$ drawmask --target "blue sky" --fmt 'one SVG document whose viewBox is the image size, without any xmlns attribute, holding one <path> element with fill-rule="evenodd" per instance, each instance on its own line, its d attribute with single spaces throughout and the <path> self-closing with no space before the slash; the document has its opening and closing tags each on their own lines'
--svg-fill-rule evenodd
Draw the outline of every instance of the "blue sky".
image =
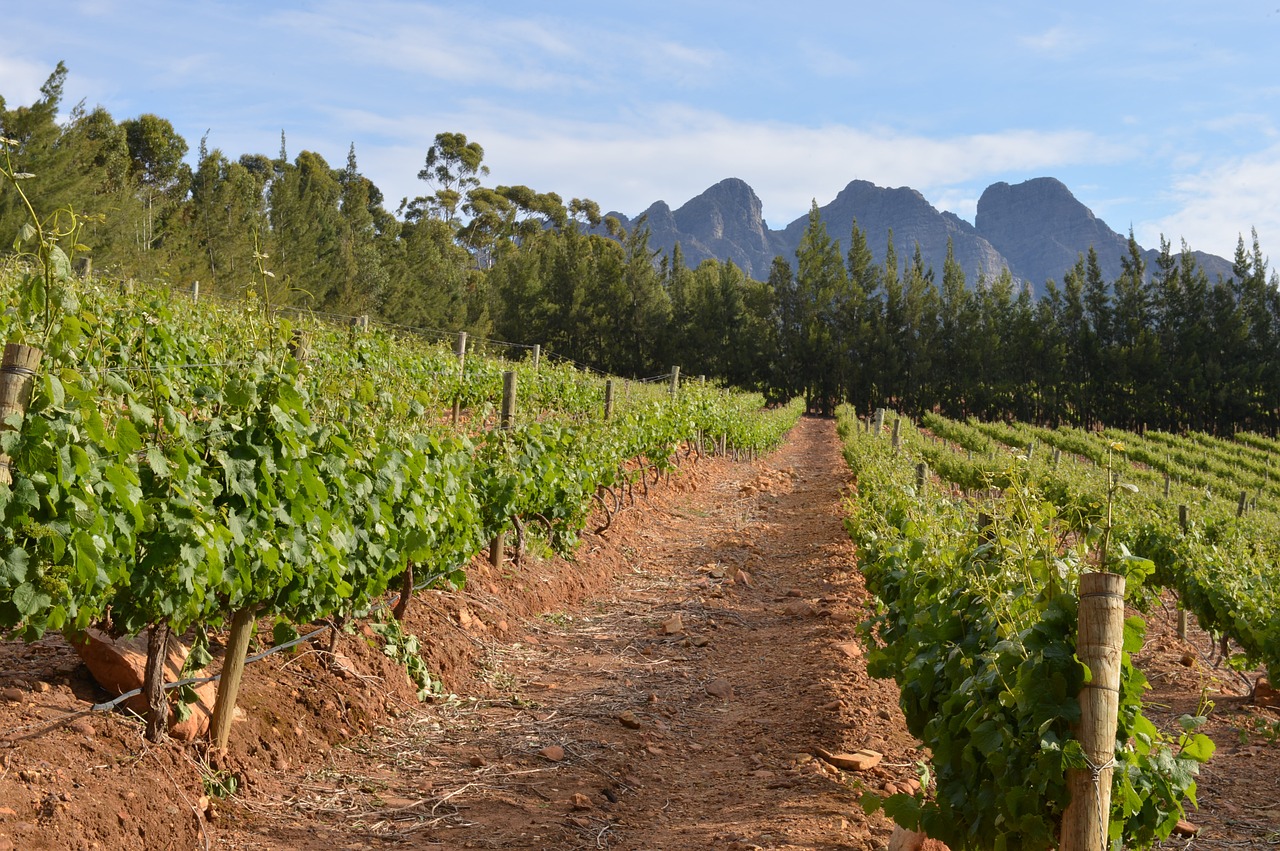
<svg viewBox="0 0 1280 851">
<path fill-rule="evenodd" d="M 312 2 L 73 0 L 51 14 L 12 4 L 0 33 L 0 92 L 11 106 L 31 102 L 59 59 L 70 67 L 65 104 L 103 105 L 119 120 L 150 112 L 169 118 L 195 151 L 201 136 L 233 158 L 243 153 L 277 154 L 283 129 L 290 157 L 310 148 L 340 167 L 354 142 L 360 169 L 382 189 L 390 206 L 428 190 L 415 176 L 436 132 L 462 132 L 485 148 L 491 184 L 524 184 L 634 215 L 659 198 L 676 207 L 725 177 L 740 177 L 756 188 L 770 227 L 780 228 L 856 179 L 918 189 L 934 205 L 972 221 L 981 191 L 992 182 L 1055 176 L 1110 226 L 1154 248 L 1161 234 L 1227 257 L 1255 226 L 1265 254 L 1280 252 L 1280 0 L 1077 2 L 696 2 L 603 3 L 545 2 L 434 3 L 405 0 L 319 0 Z"/>
</svg>

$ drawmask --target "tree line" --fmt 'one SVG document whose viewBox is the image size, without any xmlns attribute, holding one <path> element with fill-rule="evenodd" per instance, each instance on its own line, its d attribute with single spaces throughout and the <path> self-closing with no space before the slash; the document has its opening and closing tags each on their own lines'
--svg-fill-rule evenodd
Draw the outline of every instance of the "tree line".
<svg viewBox="0 0 1280 851">
<path fill-rule="evenodd" d="M 389 210 L 381 190 L 360 173 L 354 145 L 340 168 L 310 150 L 290 158 L 283 133 L 279 153 L 229 156 L 201 140 L 189 166 L 189 145 L 165 118 L 150 114 L 117 122 L 104 108 L 76 105 L 59 121 L 67 68 L 60 63 L 33 104 L 10 108 L 0 96 L 0 124 L 12 170 L 35 175 L 21 184 L 37 211 L 73 209 L 82 217 L 95 271 L 161 281 L 235 298 L 251 293 L 272 303 L 528 344 L 598 369 L 634 377 L 663 373 L 671 366 L 784 398 L 801 393 L 820 412 L 846 400 L 865 412 L 880 407 L 1086 426 L 1276 432 L 1280 425 L 1280 285 L 1257 244 L 1238 243 L 1231 278 L 1210 281 L 1185 244 L 1177 252 L 1164 239 L 1154 268 L 1148 268 L 1131 233 L 1119 278 L 1105 281 L 1092 249 L 1037 299 L 1007 273 L 970 282 L 949 252 L 940 275 L 924 264 L 918 247 L 901 261 L 890 232 L 884 263 L 877 263 L 856 221 L 845 245 L 827 233 L 815 202 L 795 258 L 776 258 L 766 281 L 752 280 L 731 262 L 709 260 L 689 269 L 679 250 L 655 251 L 643 220 L 627 231 L 589 199 L 570 199 L 524 186 L 488 185 L 483 147 L 459 133 L 438 133 L 423 157 L 424 193 Z M 0 194 L 0 243 L 7 249 L 28 216 L 11 185 Z"/>
</svg>

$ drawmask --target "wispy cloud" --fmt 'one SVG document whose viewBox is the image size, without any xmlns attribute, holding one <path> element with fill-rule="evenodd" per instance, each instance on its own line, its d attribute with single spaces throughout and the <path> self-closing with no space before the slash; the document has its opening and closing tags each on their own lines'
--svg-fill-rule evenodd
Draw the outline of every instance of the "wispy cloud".
<svg viewBox="0 0 1280 851">
<path fill-rule="evenodd" d="M 1231 257 L 1241 235 L 1249 242 L 1251 229 L 1256 228 L 1263 248 L 1280 244 L 1280 210 L 1275 203 L 1280 194 L 1280 144 L 1253 154 L 1214 164 L 1175 179 L 1173 196 L 1178 208 L 1174 213 L 1142 226 L 1142 239 L 1154 245 L 1161 233 L 1177 241 L 1178 235 L 1186 235 L 1191 248 Z"/>
<path fill-rule="evenodd" d="M 887 186 L 912 186 L 939 203 L 961 202 L 968 209 L 952 209 L 960 215 L 972 217 L 976 181 L 1010 179 L 1015 175 L 1048 173 L 1060 166 L 1121 161 L 1132 153 L 1090 133 L 1076 131 L 1042 132 L 1024 130 L 938 139 L 838 125 L 815 127 L 775 122 L 744 121 L 666 103 L 633 114 L 628 121 L 616 123 L 573 122 L 508 111 L 492 111 L 422 120 L 364 116 L 354 120 L 388 134 L 385 148 L 360 152 L 361 166 L 392 198 L 419 192 L 412 179 L 435 132 L 446 129 L 461 130 L 483 145 L 496 183 L 523 183 L 569 197 L 591 197 L 605 206 L 633 215 L 660 198 L 677 207 L 724 177 L 740 177 L 756 188 L 772 226 L 780 226 L 805 213 L 812 198 L 824 204 L 851 180 L 861 178 Z"/>
<path fill-rule="evenodd" d="M 1094 38 L 1074 29 L 1062 25 L 1058 25 L 1039 32 L 1018 37 L 1017 42 L 1031 51 L 1055 57 L 1061 57 L 1082 52 L 1093 43 Z"/>
<path fill-rule="evenodd" d="M 0 80 L 4 81 L 0 94 L 6 98 L 9 108 L 33 102 L 40 97 L 40 88 L 53 70 L 53 66 L 25 60 L 15 56 L 0 54 Z"/>
</svg>

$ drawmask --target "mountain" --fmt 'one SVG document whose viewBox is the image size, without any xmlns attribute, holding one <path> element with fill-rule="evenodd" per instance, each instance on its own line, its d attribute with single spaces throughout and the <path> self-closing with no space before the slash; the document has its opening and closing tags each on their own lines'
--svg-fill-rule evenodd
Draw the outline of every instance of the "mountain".
<svg viewBox="0 0 1280 851">
<path fill-rule="evenodd" d="M 1121 257 L 1128 253 L 1127 237 L 1113 230 L 1073 196 L 1064 183 L 1045 176 L 1014 185 L 1001 182 L 989 186 L 979 198 L 974 225 L 1006 259 L 1015 276 L 1039 286 L 1049 279 L 1061 281 L 1064 271 L 1074 264 L 1081 253 L 1087 254 L 1090 245 L 1096 250 L 1104 280 L 1115 280 L 1121 273 Z M 1193 253 L 1212 281 L 1219 275 L 1225 278 L 1231 275 L 1231 263 L 1223 258 L 1201 252 Z M 1159 250 L 1146 248 L 1142 253 L 1149 272 L 1154 270 Z"/>
<path fill-rule="evenodd" d="M 1127 252 L 1127 239 L 1098 218 L 1057 179 L 1042 177 L 1014 185 L 1001 182 L 988 187 L 981 196 L 973 226 L 949 212 L 936 210 L 918 191 L 908 188 L 883 188 L 861 179 L 850 182 L 831 202 L 819 208 L 829 235 L 847 248 L 854 220 L 865 231 L 877 263 L 883 263 L 890 229 L 900 264 L 909 262 L 918 243 L 925 264 L 940 276 L 949 238 L 956 257 L 971 284 L 983 276 L 994 277 L 1006 270 L 1041 293 L 1047 280 L 1061 281 L 1064 272 L 1093 246 L 1106 279 L 1119 277 L 1121 256 Z M 804 215 L 780 230 L 769 230 L 762 216 L 762 203 L 752 188 L 740 179 L 729 177 L 674 210 L 660 200 L 633 219 L 611 211 L 629 231 L 643 219 L 650 231 L 650 247 L 669 252 L 678 241 L 688 265 L 694 266 L 708 258 L 731 260 L 754 278 L 764 280 L 776 255 L 794 263 L 795 252 L 808 222 Z M 1214 255 L 1194 252 L 1210 279 L 1230 276 L 1231 262 Z M 1143 250 L 1149 271 L 1155 267 L 1156 249 Z"/>
</svg>

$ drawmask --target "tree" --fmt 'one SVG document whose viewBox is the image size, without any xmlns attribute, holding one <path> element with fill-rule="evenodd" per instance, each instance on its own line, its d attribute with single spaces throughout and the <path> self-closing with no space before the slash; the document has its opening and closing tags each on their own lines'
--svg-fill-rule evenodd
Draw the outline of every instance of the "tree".
<svg viewBox="0 0 1280 851">
<path fill-rule="evenodd" d="M 180 202 L 189 185 L 190 170 L 182 161 L 188 150 L 188 144 L 175 130 L 167 119 L 149 113 L 122 122 L 131 161 L 130 173 L 140 188 L 146 217 L 139 228 L 138 245 L 145 252 L 156 247 L 163 234 L 156 233 L 156 222 Z"/>
<path fill-rule="evenodd" d="M 465 134 L 459 133 L 444 132 L 437 134 L 433 144 L 426 154 L 424 167 L 418 172 L 418 178 L 435 187 L 434 194 L 416 200 L 423 201 L 427 210 L 438 215 L 451 225 L 457 225 L 457 213 L 469 191 L 480 186 L 479 176 L 489 175 L 489 168 L 483 165 L 484 151 L 478 142 L 469 142 Z"/>
</svg>

